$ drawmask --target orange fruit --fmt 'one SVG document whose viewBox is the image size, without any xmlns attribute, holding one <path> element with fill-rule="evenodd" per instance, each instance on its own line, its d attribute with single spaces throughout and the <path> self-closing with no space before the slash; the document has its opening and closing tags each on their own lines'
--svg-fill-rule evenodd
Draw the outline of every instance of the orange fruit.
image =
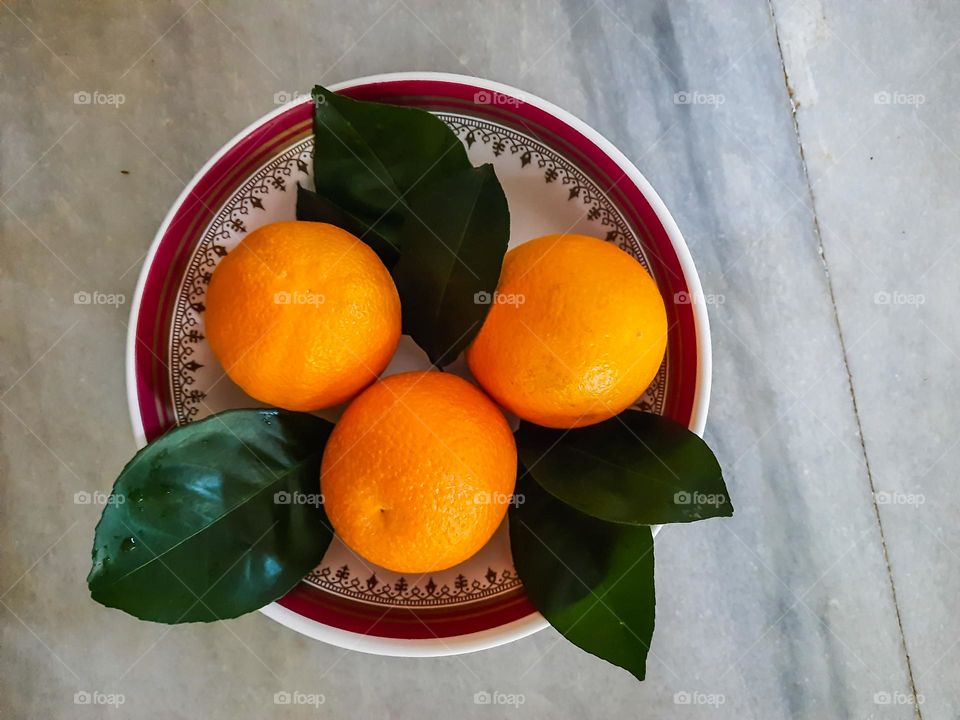
<svg viewBox="0 0 960 720">
<path fill-rule="evenodd" d="M 468 559 L 486 544 L 505 516 L 516 478 L 517 458 L 513 434 L 503 414 L 480 390 L 466 380 L 444 372 L 428 371 L 396 374 L 375 383 L 351 403 L 331 433 L 321 462 L 321 486 L 326 512 L 337 534 L 351 549 L 370 562 L 396 572 L 421 574 L 443 570 Z"/>
<path fill-rule="evenodd" d="M 350 233 L 329 224 L 295 221 L 271 223 L 250 233 L 216 266 L 205 299 L 205 335 L 228 376 L 248 394 L 262 402 L 292 410 L 310 411 L 343 403 L 372 382 L 384 370 L 396 349 L 401 333 L 401 312 L 399 296 L 389 273 L 372 249 Z"/>
<path fill-rule="evenodd" d="M 569 428 L 593 424 L 614 416 L 633 404 L 655 377 L 664 356 L 667 340 L 667 320 L 663 301 L 655 282 L 635 258 L 612 244 L 593 237 L 569 234 L 544 236 L 511 249 L 505 256 L 496 296 L 481 330 L 467 351 L 467 361 L 476 380 L 498 403 L 523 419 L 546 427 Z"/>
</svg>

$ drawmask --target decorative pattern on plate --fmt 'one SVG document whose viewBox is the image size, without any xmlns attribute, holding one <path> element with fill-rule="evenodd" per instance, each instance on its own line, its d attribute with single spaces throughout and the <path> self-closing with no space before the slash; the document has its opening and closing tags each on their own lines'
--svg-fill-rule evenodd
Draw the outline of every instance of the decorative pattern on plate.
<svg viewBox="0 0 960 720">
<path fill-rule="evenodd" d="M 290 146 L 259 169 L 224 204 L 202 236 L 191 257 L 179 289 L 172 319 L 169 367 L 174 410 L 178 424 L 194 421 L 203 410 L 211 411 L 206 402 L 210 388 L 202 384 L 217 381 L 202 373 L 204 356 L 213 357 L 201 349 L 206 343 L 201 330 L 206 290 L 216 264 L 250 228 L 259 226 L 266 218 L 257 219 L 258 214 L 268 215 L 272 194 L 291 192 L 297 182 L 309 182 L 314 138 L 308 137 Z M 566 201 L 583 203 L 586 218 L 608 229 L 605 238 L 633 255 L 649 270 L 649 265 L 637 236 L 612 202 L 600 188 L 562 156 L 540 142 L 510 128 L 468 116 L 437 113 L 470 148 L 480 142 L 497 158 L 513 156 L 522 172 L 540 170 L 543 183 L 557 183 L 568 188 Z M 400 577 L 387 582 L 373 574 L 355 574 L 348 565 L 335 563 L 336 567 L 323 564 L 305 579 L 308 584 L 333 594 L 375 604 L 403 607 L 437 607 L 472 602 L 508 592 L 522 585 L 511 566 L 498 571 L 491 568 L 478 577 L 457 576 L 438 585 L 431 576 L 425 584 Z M 645 411 L 662 412 L 666 396 L 666 360 L 649 388 L 634 406 Z"/>
<path fill-rule="evenodd" d="M 508 128 L 487 122 L 455 115 L 437 114 L 470 148 L 477 140 L 491 146 L 494 156 L 499 157 L 508 152 L 517 157 L 522 168 L 532 164 L 543 171 L 545 183 L 559 182 L 568 187 L 568 200 L 579 198 L 588 207 L 587 218 L 610 228 L 605 238 L 637 257 L 649 271 L 649 267 L 639 246 L 625 221 L 603 193 L 578 169 L 535 139 Z"/>
<path fill-rule="evenodd" d="M 171 343 L 170 370 L 172 393 L 178 425 L 195 419 L 206 397 L 206 393 L 197 386 L 196 372 L 204 366 L 194 359 L 197 344 L 205 339 L 199 330 L 206 292 L 213 271 L 220 259 L 227 254 L 226 243 L 237 234 L 245 234 L 248 228 L 245 220 L 255 211 L 264 211 L 264 198 L 271 192 L 285 192 L 298 181 L 307 179 L 312 156 L 313 138 L 299 142 L 278 155 L 247 181 L 221 209 L 203 236 L 190 262 L 177 298 L 171 330 Z"/>
<path fill-rule="evenodd" d="M 420 607 L 441 606 L 478 600 L 519 587 L 521 582 L 512 568 L 498 572 L 489 567 L 481 579 L 469 579 L 462 574 L 456 576 L 452 587 L 447 584 L 437 585 L 431 576 L 425 584 L 410 584 L 406 577 L 401 577 L 391 583 L 385 583 L 378 578 L 375 572 L 371 574 L 355 575 L 346 564 L 337 568 L 323 566 L 314 570 L 304 581 L 321 589 L 350 597 L 358 600 L 397 607 Z"/>
</svg>

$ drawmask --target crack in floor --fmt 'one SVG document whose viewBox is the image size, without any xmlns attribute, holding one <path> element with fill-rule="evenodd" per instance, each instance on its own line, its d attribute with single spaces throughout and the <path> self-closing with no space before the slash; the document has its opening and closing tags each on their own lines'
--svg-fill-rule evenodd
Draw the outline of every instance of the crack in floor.
<svg viewBox="0 0 960 720">
<path fill-rule="evenodd" d="M 861 451 L 871 492 L 873 510 L 879 532 L 902 648 L 906 663 L 911 692 L 914 698 L 919 697 L 917 690 L 910 656 L 907 646 L 885 534 L 876 498 L 877 493 L 866 447 L 845 339 L 839 316 L 833 282 L 831 276 L 822 237 L 814 192 L 810 177 L 799 127 L 794 90 L 791 86 L 775 11 L 773 0 L 767 0 L 769 13 L 773 27 L 784 83 L 791 105 L 791 116 L 799 152 L 801 167 L 811 205 L 810 209 L 813 217 L 813 228 L 827 284 L 835 324 L 837 331 L 853 409 Z M 923 720 L 919 701 L 913 704 L 916 720 Z"/>
</svg>

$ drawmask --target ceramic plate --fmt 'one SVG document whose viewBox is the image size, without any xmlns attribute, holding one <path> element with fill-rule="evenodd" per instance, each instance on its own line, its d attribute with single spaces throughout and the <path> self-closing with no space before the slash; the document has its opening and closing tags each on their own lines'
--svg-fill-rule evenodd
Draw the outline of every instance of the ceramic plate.
<svg viewBox="0 0 960 720">
<path fill-rule="evenodd" d="M 652 385 L 636 406 L 667 415 L 702 433 L 706 417 L 710 375 L 709 330 L 699 280 L 679 230 L 659 197 L 637 169 L 596 131 L 552 104 L 513 88 L 486 80 L 435 73 L 401 73 L 362 78 L 332 88 L 352 97 L 419 107 L 435 113 L 462 139 L 474 164 L 493 163 L 508 200 L 511 217 L 511 246 L 547 233 L 575 232 L 601 237 L 632 253 L 654 276 L 666 301 L 670 325 L 667 357 Z M 127 352 L 128 396 L 135 435 L 141 445 L 171 428 L 228 408 L 259 406 L 228 380 L 205 340 L 203 318 L 205 291 L 216 264 L 251 230 L 271 222 L 295 218 L 296 183 L 312 186 L 311 101 L 302 97 L 277 109 L 236 136 L 201 169 L 173 206 L 159 230 L 142 271 L 133 304 Z M 505 524 L 479 554 L 453 569 L 420 577 L 402 576 L 365 563 L 335 539 L 321 564 L 283 599 L 262 610 L 268 616 L 308 636 L 351 649 L 401 656 L 447 655 L 492 647 L 531 634 L 547 625 L 527 600 L 511 561 Z M 406 337 L 386 374 L 429 366 L 424 355 Z"/>
</svg>

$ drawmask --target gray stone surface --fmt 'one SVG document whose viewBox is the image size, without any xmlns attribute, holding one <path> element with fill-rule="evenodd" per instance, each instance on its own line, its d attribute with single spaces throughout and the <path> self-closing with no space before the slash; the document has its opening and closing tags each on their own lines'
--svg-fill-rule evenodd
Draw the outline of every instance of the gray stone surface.
<svg viewBox="0 0 960 720">
<path fill-rule="evenodd" d="M 361 3 L 132 2 L 76 3 L 4 0 L 0 8 L 0 503 L 0 718 L 433 717 L 949 718 L 959 715 L 960 624 L 951 604 L 960 589 L 960 539 L 954 477 L 960 453 L 954 438 L 960 335 L 955 319 L 958 208 L 952 197 L 960 175 L 958 8 L 947 2 L 738 1 L 731 3 L 608 0 L 450 3 L 410 0 Z M 105 490 L 134 449 L 126 411 L 122 356 L 128 307 L 74 305 L 74 292 L 132 293 L 140 263 L 158 224 L 190 176 L 235 132 L 274 107 L 273 95 L 376 72 L 412 69 L 451 71 L 499 79 L 554 101 L 595 126 L 637 163 L 672 209 L 696 260 L 711 306 L 715 367 L 708 440 L 719 454 L 738 509 L 734 519 L 667 528 L 657 539 L 658 624 L 645 684 L 566 644 L 551 630 L 484 654 L 413 661 L 355 654 L 308 640 L 258 615 L 208 626 L 164 627 L 142 623 L 90 602 L 84 582 L 98 507 L 74 505 L 74 492 Z M 284 690 L 324 694 L 325 705 L 277 710 L 272 694 Z M 75 691 L 123 693 L 119 711 L 74 705 Z M 483 690 L 523 694 L 520 708 L 474 705 L 473 694 Z M 120 107 L 75 105 L 73 93 L 97 90 L 126 96 Z M 677 705 L 681 692 L 723 703 Z"/>
<path fill-rule="evenodd" d="M 920 708 L 924 718 L 954 718 L 960 715 L 957 679 L 960 668 L 960 625 L 953 600 L 960 591 L 960 539 L 955 522 L 960 508 L 955 481 L 960 458 L 954 433 L 958 417 L 955 396 L 960 358 L 960 330 L 955 319 L 958 209 L 954 197 L 960 165 L 960 138 L 955 121 L 960 105 L 957 7 L 944 4 L 874 3 L 855 12 L 847 2 L 776 2 L 788 78 L 800 107 L 797 118 L 807 163 L 826 261 L 831 271 L 840 326 L 847 343 L 847 356 L 868 458 L 916 690 L 925 699 Z"/>
</svg>

